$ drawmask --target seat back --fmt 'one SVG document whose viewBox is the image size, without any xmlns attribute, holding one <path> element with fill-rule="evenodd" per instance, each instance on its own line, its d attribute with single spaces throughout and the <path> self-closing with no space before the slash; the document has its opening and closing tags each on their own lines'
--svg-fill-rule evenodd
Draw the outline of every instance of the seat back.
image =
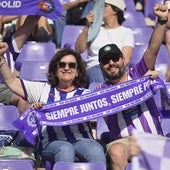
<svg viewBox="0 0 170 170">
<path fill-rule="evenodd" d="M 25 44 L 24 45 L 18 57 L 15 62 L 15 67 L 19 72 L 24 61 L 50 61 L 52 57 L 53 57 L 56 52 L 56 47 L 54 43 L 50 41 L 51 42 L 28 42 Z"/>
<path fill-rule="evenodd" d="M 84 27 L 85 26 L 79 25 L 66 25 L 64 28 L 63 34 L 62 36 L 61 47 L 64 48 L 70 48 L 75 50 L 75 44 L 78 37 L 82 31 Z M 87 55 L 87 50 L 85 51 L 81 54 L 83 60 L 85 61 L 87 57 L 88 53 Z"/>
<path fill-rule="evenodd" d="M 23 79 L 33 81 L 43 81 L 43 82 L 47 81 L 47 79 L 46 75 L 48 71 L 48 69 L 49 61 L 27 61 L 23 62 L 19 75 L 20 78 Z"/>
<path fill-rule="evenodd" d="M 19 118 L 19 114 L 18 110 L 15 106 L 11 105 L 0 105 L 0 130 L 18 130 L 13 126 L 12 122 Z M 9 158 L 11 159 L 5 158 L 0 158 L 0 170 L 24 170 L 33 170 L 34 165 L 34 161 L 30 159 L 25 159 Z"/>
<path fill-rule="evenodd" d="M 146 43 L 145 45 L 135 45 L 134 48 L 131 61 L 130 60 L 129 66 L 130 68 L 134 66 L 134 65 L 140 61 L 143 56 L 144 53 L 147 47 Z"/>
<path fill-rule="evenodd" d="M 135 41 L 135 45 L 144 45 L 148 44 L 150 38 L 153 31 L 153 28 L 151 27 L 145 26 L 141 26 L 143 27 L 131 27 L 131 28 L 133 32 Z"/>
<path fill-rule="evenodd" d="M 164 44 L 162 44 L 159 50 L 157 58 L 156 63 L 170 63 L 170 58 L 167 48 Z"/>
<path fill-rule="evenodd" d="M 129 0 L 125 0 L 126 7 L 126 11 L 136 11 L 136 7 L 134 1 Z"/>
<path fill-rule="evenodd" d="M 166 81 L 165 76 L 165 74 L 169 65 L 168 63 L 156 63 L 155 66 L 155 70 L 159 72 L 159 77 L 164 81 Z"/>
<path fill-rule="evenodd" d="M 12 124 L 12 122 L 16 120 L 17 118 L 18 120 L 19 114 L 18 110 L 15 106 L 11 105 L 0 105 L 0 130 L 16 130 L 16 129 Z"/>
<path fill-rule="evenodd" d="M 135 45 L 134 48 L 131 61 L 130 60 L 130 65 L 134 65 L 135 64 L 142 58 L 145 51 L 147 47 L 147 44 L 138 44 L 140 45 Z M 156 60 L 156 64 L 164 63 L 165 64 L 170 63 L 170 58 L 168 52 L 168 51 L 165 45 L 162 44 L 158 52 L 157 58 Z"/>
<path fill-rule="evenodd" d="M 123 26 L 132 27 L 142 27 L 147 26 L 145 20 L 143 13 L 138 11 L 133 11 L 135 12 L 131 11 L 125 11 L 124 15 L 126 20 L 123 22 Z"/>
<path fill-rule="evenodd" d="M 93 163 L 92 162 L 88 163 L 79 163 L 81 162 L 75 163 L 58 162 L 54 164 L 53 169 L 54 170 L 106 170 L 106 168 L 100 163 L 95 163 L 97 162 Z"/>
<path fill-rule="evenodd" d="M 145 1 L 144 10 L 144 16 L 151 19 L 151 20 L 155 20 L 156 18 L 156 17 L 153 13 L 153 8 L 155 4 L 159 3 L 163 3 L 164 0 L 147 0 Z"/>
<path fill-rule="evenodd" d="M 67 45 L 71 47 L 74 43 L 75 45 L 76 39 L 77 39 L 79 35 L 82 31 L 84 27 L 85 26 L 77 25 L 66 25 L 64 28 L 64 29 L 62 37 L 61 46 L 62 48 Z"/>
<path fill-rule="evenodd" d="M 0 170 L 24 170 L 22 169 L 27 170 L 31 170 L 35 169 L 33 167 L 33 162 L 32 160 L 24 159 L 0 159 Z"/>
</svg>

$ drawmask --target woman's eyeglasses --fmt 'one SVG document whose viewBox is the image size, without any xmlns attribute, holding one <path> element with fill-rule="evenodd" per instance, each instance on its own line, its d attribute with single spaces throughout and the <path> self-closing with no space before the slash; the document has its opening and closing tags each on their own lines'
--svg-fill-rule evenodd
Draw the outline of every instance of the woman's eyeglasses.
<svg viewBox="0 0 170 170">
<path fill-rule="evenodd" d="M 67 62 L 57 62 L 57 66 L 60 68 L 65 68 L 67 64 L 68 66 L 68 67 L 73 69 L 77 68 L 77 63 L 71 62 L 65 63 Z"/>
</svg>

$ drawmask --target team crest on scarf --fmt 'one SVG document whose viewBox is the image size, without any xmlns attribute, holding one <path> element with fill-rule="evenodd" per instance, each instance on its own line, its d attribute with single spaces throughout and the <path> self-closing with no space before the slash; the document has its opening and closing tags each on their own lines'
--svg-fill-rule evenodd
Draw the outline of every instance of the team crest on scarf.
<svg viewBox="0 0 170 170">
<path fill-rule="evenodd" d="M 37 113 L 33 111 L 32 113 L 28 113 L 27 120 L 27 124 L 31 127 L 36 127 L 37 125 L 37 117 L 40 117 L 38 113 L 37 115 Z"/>
<path fill-rule="evenodd" d="M 54 1 L 53 3 L 52 0 L 41 0 L 39 3 L 40 10 L 45 13 L 50 13 L 54 11 L 55 9 Z"/>
</svg>

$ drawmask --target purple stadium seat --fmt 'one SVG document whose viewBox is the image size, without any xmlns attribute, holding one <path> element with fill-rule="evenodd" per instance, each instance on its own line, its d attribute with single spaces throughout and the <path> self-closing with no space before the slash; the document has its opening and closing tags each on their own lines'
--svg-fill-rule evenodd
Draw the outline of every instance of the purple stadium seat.
<svg viewBox="0 0 170 170">
<path fill-rule="evenodd" d="M 167 63 L 156 63 L 155 68 L 155 70 L 159 72 L 159 77 L 164 81 L 166 81 L 165 76 L 165 74 L 167 70 L 169 64 Z"/>
<path fill-rule="evenodd" d="M 153 6 L 157 3 L 163 3 L 163 0 L 145 0 L 144 12 L 144 16 L 150 18 L 151 20 L 155 20 L 156 18 L 154 14 L 153 13 Z"/>
<path fill-rule="evenodd" d="M 156 62 L 157 63 L 170 63 L 170 57 L 168 53 L 168 51 L 165 45 L 162 44 L 159 50 L 158 55 Z"/>
<path fill-rule="evenodd" d="M 48 71 L 48 69 L 49 61 L 24 61 L 21 68 L 19 75 L 20 78 L 23 79 L 33 81 L 47 81 L 47 79 L 46 75 Z"/>
<path fill-rule="evenodd" d="M 71 47 L 74 43 L 75 45 L 76 39 L 77 39 L 79 35 L 82 31 L 84 27 L 85 26 L 77 25 L 66 25 L 64 28 L 63 34 L 62 37 L 61 47 L 63 48 L 65 45 L 65 44 L 69 44 Z"/>
<path fill-rule="evenodd" d="M 135 4 L 133 0 L 125 0 L 126 7 L 126 11 L 136 11 L 136 9 Z"/>
<path fill-rule="evenodd" d="M 131 61 L 130 62 L 129 67 L 133 67 L 135 63 L 136 64 L 138 62 L 139 62 L 143 55 L 147 47 L 147 45 L 136 45 L 135 44 L 134 49 Z"/>
<path fill-rule="evenodd" d="M 15 106 L 11 105 L 0 105 L 0 130 L 16 130 L 16 129 L 12 124 L 12 122 L 16 120 L 19 116 L 19 114 L 18 110 Z"/>
<path fill-rule="evenodd" d="M 139 11 L 133 11 L 135 12 L 129 11 L 125 11 L 124 15 L 126 19 L 123 23 L 123 26 L 132 27 L 142 27 L 147 26 L 145 20 L 143 13 Z"/>
<path fill-rule="evenodd" d="M 56 52 L 56 47 L 54 43 L 52 42 L 27 42 L 23 47 L 18 57 L 15 62 L 15 67 L 19 72 L 24 61 L 50 61 L 52 57 L 53 57 Z"/>
<path fill-rule="evenodd" d="M 12 122 L 16 120 L 19 116 L 19 114 L 18 110 L 15 106 L 11 105 L 0 105 L 0 130 L 17 130 L 12 124 Z M 25 159 L 9 158 L 0 158 L 0 170 L 33 170 L 34 165 L 34 161 L 30 159 Z"/>
<path fill-rule="evenodd" d="M 33 162 L 32 160 L 22 159 L 0 159 L 0 170 L 31 170 L 35 169 L 33 167 Z"/>
<path fill-rule="evenodd" d="M 158 68 L 159 63 L 161 67 L 163 67 L 163 65 L 161 66 L 161 64 L 165 64 L 164 65 L 164 69 L 165 71 L 165 67 L 167 63 L 170 63 L 170 60 L 168 52 L 166 46 L 162 44 L 159 50 L 156 61 L 156 66 L 157 70 Z M 143 44 L 145 45 L 135 45 L 131 61 L 129 65 L 129 67 L 131 67 L 139 61 L 142 57 L 147 47 L 147 44 Z"/>
<path fill-rule="evenodd" d="M 61 47 L 64 48 L 68 48 L 75 49 L 75 44 L 77 39 L 79 35 L 82 31 L 84 27 L 85 26 L 77 25 L 66 25 L 64 28 L 63 34 L 62 37 Z M 87 56 L 87 51 L 86 51 L 81 54 L 81 55 L 84 61 L 86 60 Z"/>
<path fill-rule="evenodd" d="M 153 28 L 151 27 L 146 26 L 142 26 L 140 27 L 131 27 L 131 28 L 133 32 L 135 41 L 135 45 L 147 45 L 151 36 L 152 32 L 153 32 Z"/>
<path fill-rule="evenodd" d="M 53 170 L 106 170 L 106 168 L 100 163 L 91 163 L 93 162 L 89 163 L 78 163 L 80 162 L 76 163 L 69 163 L 57 162 L 59 163 L 55 163 L 53 167 Z"/>
</svg>

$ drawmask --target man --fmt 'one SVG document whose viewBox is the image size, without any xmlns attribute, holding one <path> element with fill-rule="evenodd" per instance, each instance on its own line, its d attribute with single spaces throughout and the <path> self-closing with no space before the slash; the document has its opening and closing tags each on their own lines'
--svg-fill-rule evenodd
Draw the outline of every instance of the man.
<svg viewBox="0 0 170 170">
<path fill-rule="evenodd" d="M 134 148 L 130 145 L 131 141 L 132 129 L 136 129 L 147 132 L 159 135 L 163 135 L 163 134 L 158 116 L 159 114 L 158 110 L 154 101 L 151 97 L 150 99 L 137 106 L 121 112 L 108 116 L 106 120 L 108 127 L 110 131 L 110 136 L 111 142 L 107 146 L 107 152 L 110 158 L 111 168 L 113 170 L 124 170 L 130 159 L 131 161 L 131 157 L 137 154 L 139 150 L 134 146 L 135 150 L 130 148 Z M 155 27 L 151 37 L 147 48 L 141 60 L 136 66 L 127 72 L 126 73 L 125 58 L 122 51 L 114 44 L 109 44 L 102 47 L 99 51 L 99 61 L 104 76 L 109 80 L 98 87 L 105 88 L 109 86 L 114 85 L 125 82 L 134 78 L 138 78 L 144 76 L 147 71 L 149 75 L 150 74 L 149 70 L 153 71 L 158 52 L 163 40 L 167 19 L 168 14 L 168 10 L 166 6 L 162 4 L 156 4 L 153 8 L 154 14 L 158 17 L 158 21 Z"/>
<path fill-rule="evenodd" d="M 28 16 L 24 23 L 14 34 L 11 38 L 11 43 L 9 43 L 9 50 L 6 52 L 5 57 L 8 64 L 11 69 L 12 72 L 14 72 L 14 67 L 15 61 L 19 54 L 19 53 L 32 31 L 32 30 L 38 22 L 40 17 L 41 16 Z M 8 89 L 5 84 L 1 83 L 0 84 L 0 103 L 2 103 L 6 105 L 13 105 L 17 106 L 18 109 L 20 113 L 21 113 L 26 110 L 29 106 L 29 104 L 24 100 L 20 97 L 15 94 Z"/>
<path fill-rule="evenodd" d="M 92 41 L 88 42 L 88 38 L 90 27 L 95 21 L 95 17 L 94 12 L 90 11 L 86 17 L 87 21 L 87 23 L 83 30 L 77 39 L 76 42 L 75 48 L 77 52 L 81 53 L 87 50 L 88 55 L 87 57 L 86 64 L 88 83 L 96 82 L 100 83 L 105 81 L 106 79 L 104 78 L 99 65 L 98 58 L 98 52 L 101 47 L 107 44 L 112 43 L 116 44 L 122 51 L 123 54 L 125 58 L 125 64 L 128 65 L 131 59 L 133 51 L 134 45 L 134 37 L 133 33 L 131 29 L 122 25 L 125 20 L 124 16 L 124 12 L 126 8 L 126 4 L 125 4 L 124 0 L 106 0 L 104 1 L 105 5 L 103 13 L 103 23 L 100 27 L 100 29 L 97 35 Z"/>
<path fill-rule="evenodd" d="M 164 0 L 164 2 L 167 6 L 169 11 L 168 16 L 167 28 L 165 32 L 165 44 L 167 48 L 167 49 L 170 56 L 170 1 L 168 0 Z M 170 65 L 168 65 L 168 67 L 166 71 L 165 76 L 166 81 L 168 81 L 169 83 L 170 79 Z"/>
</svg>

